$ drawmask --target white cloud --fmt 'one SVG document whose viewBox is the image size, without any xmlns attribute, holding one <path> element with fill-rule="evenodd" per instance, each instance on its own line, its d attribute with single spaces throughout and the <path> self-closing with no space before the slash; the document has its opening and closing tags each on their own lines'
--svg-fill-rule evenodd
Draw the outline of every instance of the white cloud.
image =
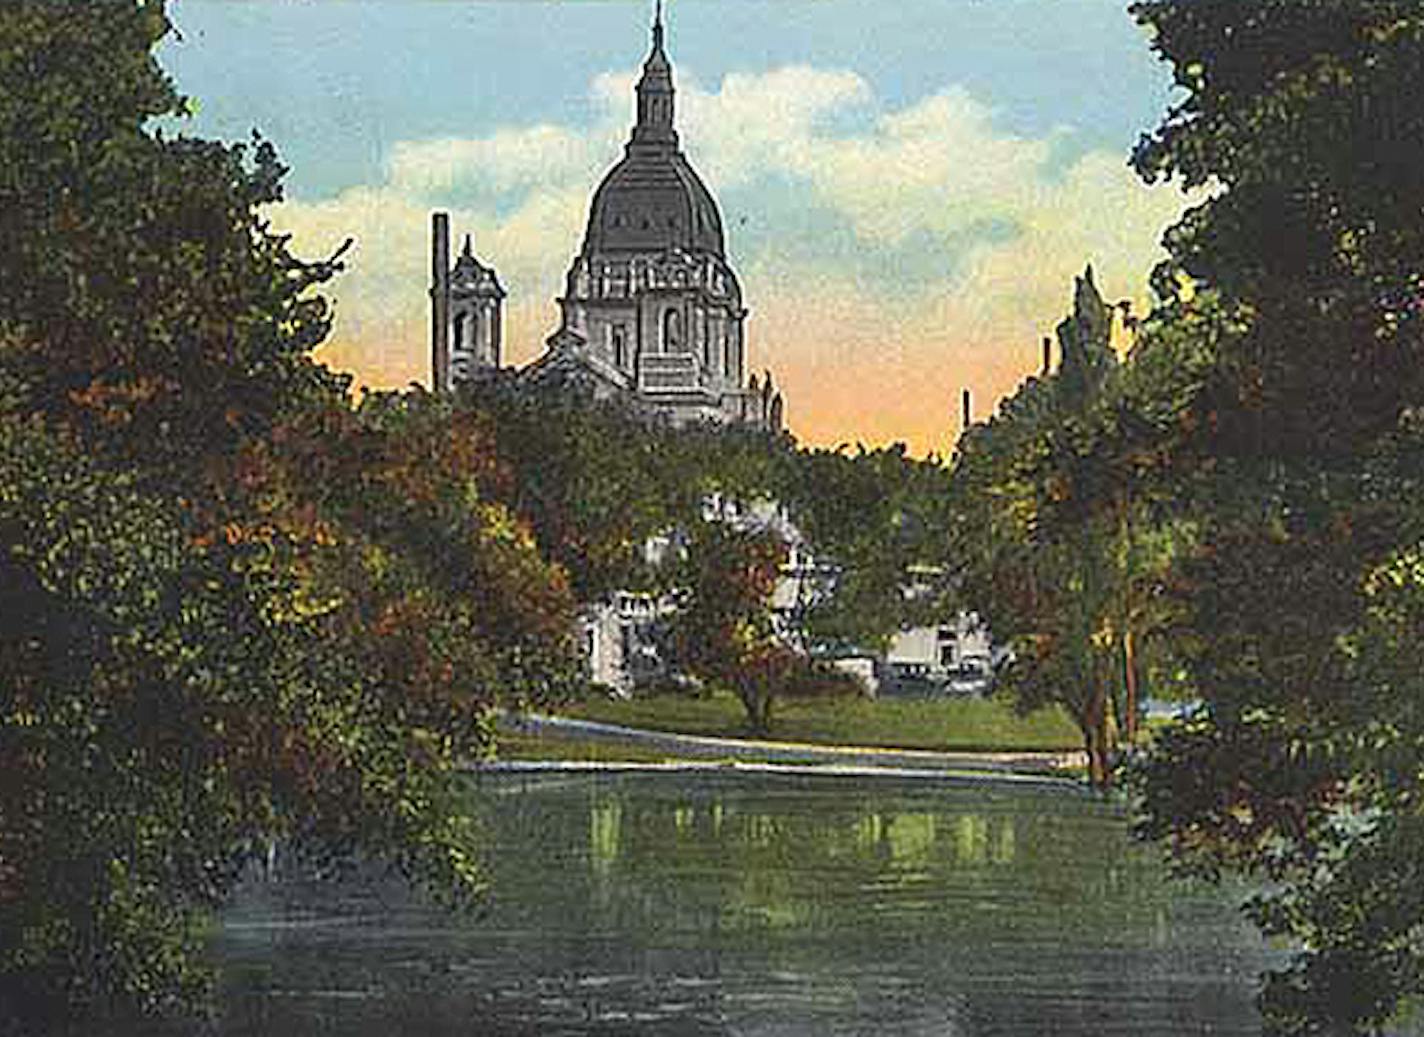
<svg viewBox="0 0 1424 1037">
<path fill-rule="evenodd" d="M 585 175 L 597 166 L 607 151 L 597 146 L 604 142 L 590 135 L 576 133 L 566 128 L 543 124 L 525 128 L 502 128 L 488 138 L 471 140 L 451 139 L 400 142 L 393 146 L 387 165 L 390 185 L 400 191 L 434 196 L 470 188 L 483 194 L 535 189 L 551 180 L 561 182 Z"/>
<path fill-rule="evenodd" d="M 803 66 L 778 69 L 761 75 L 729 74 L 715 93 L 704 90 L 695 79 L 679 85 L 679 127 L 684 144 L 693 147 L 699 168 L 720 187 L 725 189 L 753 182 L 768 172 L 805 173 L 808 157 L 806 149 L 831 117 L 865 108 L 874 99 L 869 85 L 854 72 L 821 70 Z"/>
</svg>

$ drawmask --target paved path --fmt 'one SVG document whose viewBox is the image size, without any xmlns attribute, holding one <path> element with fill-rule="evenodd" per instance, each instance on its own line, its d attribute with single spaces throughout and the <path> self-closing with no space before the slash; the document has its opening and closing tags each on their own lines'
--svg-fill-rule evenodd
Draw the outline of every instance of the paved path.
<svg viewBox="0 0 1424 1037">
<path fill-rule="evenodd" d="M 901 770 L 983 772 L 1013 774 L 1062 775 L 1068 770 L 1086 766 L 1083 752 L 946 752 L 735 739 L 686 735 L 632 728 L 618 725 L 531 713 L 501 715 L 498 722 L 501 729 L 528 734 L 561 734 L 595 740 L 628 743 L 663 752 L 681 759 L 706 760 L 743 760 L 787 764 L 813 764 L 857 768 L 893 768 Z"/>
</svg>

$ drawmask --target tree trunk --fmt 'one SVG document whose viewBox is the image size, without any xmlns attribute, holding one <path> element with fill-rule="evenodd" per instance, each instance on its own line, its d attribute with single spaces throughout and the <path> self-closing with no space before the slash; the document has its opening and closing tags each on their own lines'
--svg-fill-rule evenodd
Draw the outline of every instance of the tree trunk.
<svg viewBox="0 0 1424 1037">
<path fill-rule="evenodd" d="M 1087 758 L 1088 780 L 1091 786 L 1096 789 L 1105 788 L 1106 774 L 1106 761 L 1100 750 L 1100 738 L 1099 727 L 1095 721 L 1086 721 L 1082 728 L 1083 744 Z"/>
<path fill-rule="evenodd" d="M 1105 790 L 1112 785 L 1112 772 L 1110 764 L 1110 757 L 1113 746 L 1113 741 L 1109 724 L 1109 717 L 1105 700 L 1098 712 L 1098 728 L 1097 747 L 1099 757 L 1097 767 L 1101 778 L 1096 784 L 1097 788 Z M 1106 691 L 1099 691 L 1100 698 L 1105 699 Z"/>
<path fill-rule="evenodd" d="M 1096 789 L 1105 790 L 1110 787 L 1112 778 L 1109 762 L 1110 747 L 1106 697 L 1101 683 L 1096 682 L 1086 704 L 1081 725 L 1088 762 L 1088 775 L 1090 784 Z"/>
<path fill-rule="evenodd" d="M 1125 692 L 1126 696 L 1125 739 L 1128 746 L 1135 745 L 1138 725 L 1138 716 L 1137 679 L 1133 631 L 1129 625 L 1124 634 L 1123 643 Z"/>
<path fill-rule="evenodd" d="M 757 690 L 743 690 L 740 696 L 746 711 L 750 733 L 757 736 L 764 736 L 770 733 L 772 708 L 772 697 Z"/>
</svg>

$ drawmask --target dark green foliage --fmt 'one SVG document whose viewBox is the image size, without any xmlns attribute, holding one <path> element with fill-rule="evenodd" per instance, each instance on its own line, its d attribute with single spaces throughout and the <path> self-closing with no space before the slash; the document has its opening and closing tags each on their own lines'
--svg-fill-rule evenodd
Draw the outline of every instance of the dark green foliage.
<svg viewBox="0 0 1424 1037">
<path fill-rule="evenodd" d="M 862 680 L 854 674 L 837 669 L 827 662 L 802 656 L 798 658 L 799 664 L 788 677 L 780 694 L 783 698 L 799 700 L 825 700 L 862 697 L 868 694 L 868 690 Z"/>
<path fill-rule="evenodd" d="M 666 575 L 647 565 L 642 548 L 650 538 L 700 515 L 701 497 L 715 477 L 706 456 L 698 456 L 689 434 L 678 435 L 657 417 L 616 400 L 600 401 L 574 387 L 559 385 L 530 386 L 505 373 L 471 388 L 457 405 L 463 413 L 482 416 L 500 460 L 507 470 L 511 504 L 532 526 L 544 553 L 568 572 L 581 601 L 596 601 L 616 591 L 655 588 Z"/>
<path fill-rule="evenodd" d="M 949 521 L 946 469 L 936 461 L 909 458 L 903 445 L 867 450 L 799 448 L 787 437 L 749 428 L 701 425 L 673 429 L 664 419 L 617 400 L 599 400 L 575 387 L 553 384 L 531 385 L 508 375 L 474 385 L 457 405 L 459 411 L 483 417 L 507 475 L 509 500 L 534 531 L 545 554 L 568 571 L 580 600 L 592 603 L 618 590 L 670 590 L 679 578 L 674 567 L 649 565 L 643 547 L 652 536 L 700 526 L 705 502 L 714 496 L 743 503 L 778 501 L 807 541 L 819 568 L 795 620 L 803 649 L 881 648 L 895 630 L 943 613 L 944 533 Z"/>
<path fill-rule="evenodd" d="M 671 620 L 670 653 L 674 666 L 706 683 L 732 691 L 745 706 L 750 731 L 763 735 L 770 732 L 775 701 L 804 671 L 805 659 L 778 637 L 769 604 L 785 555 L 785 546 L 770 532 L 741 531 L 720 523 L 700 523 L 690 530 L 688 549 L 678 569 L 678 614 Z"/>
<path fill-rule="evenodd" d="M 1266 930 L 1298 940 L 1304 949 L 1291 969 L 1269 980 L 1263 998 L 1271 1033 L 1372 1033 L 1404 999 L 1421 993 L 1421 906 L 1413 884 L 1424 740 L 1419 636 L 1424 485 L 1418 409 L 1424 402 L 1424 111 L 1424 10 L 1415 2 L 1379 0 L 1164 0 L 1133 5 L 1186 95 L 1133 156 L 1140 173 L 1214 189 L 1166 238 L 1172 257 L 1155 275 L 1162 304 L 1147 324 L 1137 360 L 1143 374 L 1134 403 L 1161 459 L 1146 481 L 1184 508 L 1197 534 L 1176 568 L 1172 590 L 1181 609 L 1174 639 L 1206 708 L 1160 740 L 1138 772 L 1148 834 L 1167 838 L 1183 864 L 1210 872 L 1231 866 L 1272 880 L 1253 911 Z"/>
<path fill-rule="evenodd" d="M 871 450 L 802 450 L 795 459 L 782 493 L 827 574 L 828 592 L 808 604 L 803 619 L 809 643 L 826 648 L 883 649 L 896 630 L 939 620 L 946 615 L 948 570 L 944 562 L 944 538 L 950 524 L 948 472 L 938 461 L 908 458 L 903 444 Z"/>
<path fill-rule="evenodd" d="M 279 197 L 280 166 L 266 144 L 250 150 L 150 133 L 149 120 L 182 107 L 150 55 L 167 28 L 161 2 L 21 0 L 0 7 L 0 775 L 0 1030 L 45 1030 L 98 1013 L 147 1016 L 200 1009 L 206 977 L 194 953 L 197 928 L 251 861 L 279 842 L 282 856 L 327 871 L 359 856 L 382 860 L 455 902 L 468 902 L 481 884 L 460 767 L 489 748 L 495 699 L 538 702 L 567 697 L 578 681 L 572 598 L 564 575 L 541 558 L 527 529 L 500 501 L 499 467 L 480 428 L 419 397 L 381 400 L 353 412 L 340 380 L 309 358 L 327 327 L 327 304 L 310 289 L 332 273 L 331 263 L 303 264 L 268 230 L 258 207 Z"/>
<path fill-rule="evenodd" d="M 1202 402 L 1216 411 L 1215 451 L 1248 456 L 1310 453 L 1321 460 L 1348 455 L 1390 428 L 1424 390 L 1419 301 L 1424 295 L 1424 227 L 1419 218 L 1424 189 L 1424 115 L 1416 101 L 1424 90 L 1424 27 L 1414 0 L 1254 0 L 1246 5 L 1228 0 L 1165 1 L 1134 4 L 1134 15 L 1155 30 L 1154 48 L 1170 62 L 1187 96 L 1133 155 L 1145 178 L 1178 177 L 1186 184 L 1224 187 L 1169 232 L 1168 241 L 1176 266 L 1219 291 L 1230 310 L 1243 318 L 1240 343 L 1219 356 L 1221 369 Z M 1164 270 L 1158 282 L 1170 297 L 1171 281 Z"/>
<path fill-rule="evenodd" d="M 798 655 L 882 647 L 895 630 L 943 613 L 946 569 L 942 562 L 948 507 L 946 471 L 938 462 L 909 459 L 903 447 L 833 451 L 799 448 L 787 437 L 749 428 L 702 425 L 674 428 L 663 418 L 622 399 L 600 400 L 584 387 L 505 374 L 486 378 L 466 389 L 451 411 L 487 434 L 505 482 L 500 490 L 533 530 L 544 553 L 565 569 L 581 602 L 592 603 L 627 590 L 682 596 L 691 607 L 670 633 L 670 653 L 687 674 L 737 690 L 758 729 L 770 724 L 769 702 L 800 687 L 845 690 L 844 682 Z M 779 504 L 808 543 L 815 570 L 802 569 L 797 603 L 774 636 L 770 597 L 777 573 L 746 561 L 743 540 L 760 543 L 756 519 L 738 532 L 703 514 L 712 501 L 735 502 L 743 509 Z M 763 678 L 739 688 L 738 661 L 756 656 Z M 656 562 L 645 549 L 651 538 L 672 537 L 672 556 Z"/>
<path fill-rule="evenodd" d="M 270 145 L 259 141 L 249 148 L 186 138 L 166 139 L 145 129 L 155 116 L 181 113 L 184 107 L 149 52 L 168 29 L 162 2 L 17 0 L 0 13 L 0 279 L 0 340 L 8 376 L 23 385 L 26 406 L 87 431 L 93 445 L 111 451 L 140 450 L 139 461 L 180 460 L 197 444 L 212 454 L 231 448 L 245 434 L 262 433 L 285 407 L 342 385 L 307 355 L 329 328 L 326 302 L 305 290 L 331 275 L 331 263 L 304 264 L 288 252 L 285 239 L 270 234 L 258 207 L 280 198 L 281 168 Z"/>
</svg>

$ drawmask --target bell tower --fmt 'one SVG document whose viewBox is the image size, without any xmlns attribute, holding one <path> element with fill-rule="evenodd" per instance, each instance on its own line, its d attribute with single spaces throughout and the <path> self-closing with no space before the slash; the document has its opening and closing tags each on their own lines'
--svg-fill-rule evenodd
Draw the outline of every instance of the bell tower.
<svg viewBox="0 0 1424 1037">
<path fill-rule="evenodd" d="M 507 297 L 494 269 L 483 264 L 474 255 L 471 237 L 467 235 L 460 255 L 452 268 L 448 256 L 448 216 L 439 212 L 434 219 L 432 307 L 432 386 L 436 392 L 449 391 L 489 371 L 498 369 L 502 363 L 503 300 Z"/>
</svg>

